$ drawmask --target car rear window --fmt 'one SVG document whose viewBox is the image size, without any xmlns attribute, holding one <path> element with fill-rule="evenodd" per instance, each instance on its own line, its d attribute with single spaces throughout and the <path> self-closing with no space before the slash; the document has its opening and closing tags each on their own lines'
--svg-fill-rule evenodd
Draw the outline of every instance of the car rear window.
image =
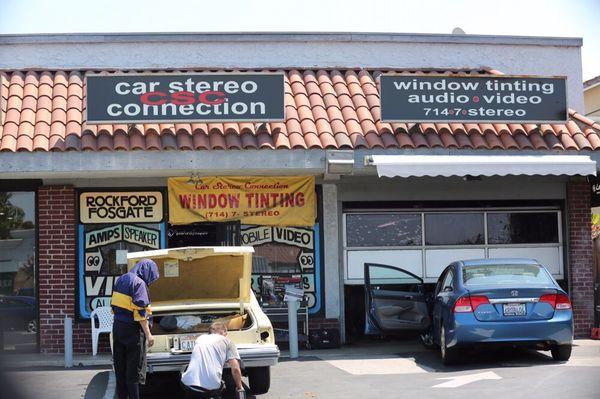
<svg viewBox="0 0 600 399">
<path fill-rule="evenodd" d="M 543 285 L 552 284 L 552 280 L 546 271 L 538 265 L 498 264 L 496 265 L 487 265 L 469 266 L 463 267 L 463 283 L 468 286 L 485 285 L 507 285 L 522 284 Z"/>
</svg>

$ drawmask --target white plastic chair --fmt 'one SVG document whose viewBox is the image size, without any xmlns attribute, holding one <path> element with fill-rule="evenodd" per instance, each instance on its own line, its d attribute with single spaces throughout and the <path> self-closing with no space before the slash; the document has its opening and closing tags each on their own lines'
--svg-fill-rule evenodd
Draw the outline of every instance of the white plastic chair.
<svg viewBox="0 0 600 399">
<path fill-rule="evenodd" d="M 111 333 L 113 324 L 114 317 L 110 306 L 106 306 L 102 307 L 98 307 L 92 311 L 90 317 L 91 321 L 92 337 L 92 344 L 93 356 L 96 356 L 98 347 L 98 340 L 100 333 Z M 98 327 L 96 327 L 96 317 L 98 320 Z"/>
</svg>

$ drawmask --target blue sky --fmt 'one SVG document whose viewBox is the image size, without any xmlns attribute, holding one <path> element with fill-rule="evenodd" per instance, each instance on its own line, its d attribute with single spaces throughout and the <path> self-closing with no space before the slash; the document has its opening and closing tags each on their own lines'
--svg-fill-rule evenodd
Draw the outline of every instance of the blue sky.
<svg viewBox="0 0 600 399">
<path fill-rule="evenodd" d="M 0 0 L 0 34 L 17 33 L 146 32 L 180 32 L 333 31 L 427 33 L 450 33 L 454 27 L 460 27 L 469 34 L 583 37 L 583 75 L 585 80 L 600 74 L 600 0 L 505 0 L 501 1 L 469 0 L 305 0 L 298 1 L 270 0 L 104 0 L 100 1 L 82 0 Z"/>
</svg>

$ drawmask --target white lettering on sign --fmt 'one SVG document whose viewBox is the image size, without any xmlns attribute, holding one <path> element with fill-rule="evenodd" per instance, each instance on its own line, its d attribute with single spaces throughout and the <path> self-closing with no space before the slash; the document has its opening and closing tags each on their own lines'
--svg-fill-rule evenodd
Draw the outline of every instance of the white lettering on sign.
<svg viewBox="0 0 600 399">
<path fill-rule="evenodd" d="M 100 249 L 96 252 L 85 252 L 85 272 L 99 272 L 101 268 L 103 262 L 103 258 Z"/>
<path fill-rule="evenodd" d="M 85 237 L 85 248 L 87 249 L 105 245 L 116 242 L 120 241 L 122 236 L 122 225 L 115 225 L 107 228 L 86 232 Z"/>
<path fill-rule="evenodd" d="M 295 228 L 287 227 L 273 227 L 273 241 L 309 249 L 314 249 L 313 238 L 313 232 L 307 230 Z"/>
<path fill-rule="evenodd" d="M 84 276 L 85 284 L 85 296 L 87 297 L 108 296 L 112 295 L 113 286 L 116 276 Z"/>
</svg>

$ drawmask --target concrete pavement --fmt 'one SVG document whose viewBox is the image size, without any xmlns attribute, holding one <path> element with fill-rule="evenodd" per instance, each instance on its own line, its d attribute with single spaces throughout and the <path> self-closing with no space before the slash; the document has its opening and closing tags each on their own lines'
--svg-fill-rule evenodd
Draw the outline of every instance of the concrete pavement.
<svg viewBox="0 0 600 399">
<path fill-rule="evenodd" d="M 359 345 L 348 345 L 341 349 L 301 351 L 301 359 L 293 360 L 283 357 L 279 365 L 273 368 L 271 389 L 268 394 L 259 396 L 258 399 L 292 398 L 362 398 L 416 397 L 431 398 L 466 397 L 485 397 L 489 399 L 513 399 L 534 397 L 591 399 L 600 397 L 600 341 L 577 340 L 571 361 L 563 363 L 553 361 L 548 352 L 518 351 L 473 352 L 467 354 L 463 364 L 455 367 L 443 367 L 436 351 L 429 351 L 412 341 L 363 343 Z M 70 399 L 75 398 L 93 399 L 98 398 L 112 398 L 110 389 L 110 368 L 104 366 L 96 368 L 77 368 L 70 370 L 54 368 L 14 371 L 8 373 L 12 381 L 17 381 L 31 397 Z M 176 378 L 167 376 L 156 380 L 145 390 L 147 398 L 181 398 Z"/>
</svg>

